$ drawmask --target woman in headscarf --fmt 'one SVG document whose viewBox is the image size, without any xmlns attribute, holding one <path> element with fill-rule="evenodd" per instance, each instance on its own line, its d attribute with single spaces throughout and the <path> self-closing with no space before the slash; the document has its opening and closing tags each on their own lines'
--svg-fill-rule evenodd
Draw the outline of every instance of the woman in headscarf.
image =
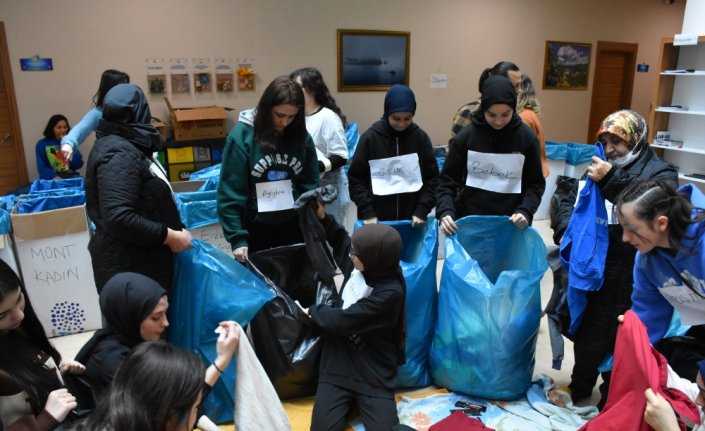
<svg viewBox="0 0 705 431">
<path fill-rule="evenodd" d="M 417 106 L 413 91 L 404 85 L 393 85 L 385 95 L 383 116 L 362 134 L 353 156 L 348 174 L 350 196 L 357 206 L 357 218 L 367 223 L 395 220 L 411 220 L 413 228 L 423 225 L 435 203 L 434 189 L 438 175 L 438 167 L 430 138 L 423 129 L 413 122 Z"/>
<path fill-rule="evenodd" d="M 103 102 L 102 116 L 96 133 L 98 137 L 89 155 L 85 181 L 87 211 L 90 218 L 95 224 L 95 233 L 91 238 L 89 245 L 96 286 L 99 293 L 109 278 L 120 272 L 136 272 L 152 278 L 168 291 L 171 287 L 173 267 L 173 254 L 191 247 L 191 234 L 183 228 L 168 180 L 161 166 L 152 159 L 152 155 L 162 147 L 159 132 L 150 124 L 151 114 L 147 101 L 141 89 L 133 84 L 121 84 L 114 87 L 107 93 Z"/>
<path fill-rule="evenodd" d="M 326 232 L 329 243 L 339 258 L 344 251 L 350 258 L 346 260 L 336 259 L 346 279 L 336 304 L 314 304 L 308 311 L 314 323 L 325 331 L 318 386 L 313 412 L 311 430 L 345 430 L 348 412 L 353 405 L 357 405 L 366 430 L 388 430 L 399 423 L 394 396 L 397 367 L 405 362 L 406 318 L 405 313 L 405 300 L 406 284 L 399 264 L 402 248 L 401 237 L 394 228 L 381 224 L 367 224 L 356 230 L 351 239 L 340 225 L 319 205 L 317 214 Z"/>
<path fill-rule="evenodd" d="M 125 272 L 113 276 L 106 284 L 100 294 L 99 300 L 101 311 L 105 321 L 105 328 L 98 330 L 76 355 L 76 360 L 86 365 L 86 371 L 83 378 L 91 388 L 94 395 L 99 398 L 110 384 L 119 366 L 134 347 L 143 342 L 158 340 L 169 325 L 167 318 L 168 303 L 166 290 L 153 280 L 140 274 Z"/>
<path fill-rule="evenodd" d="M 109 387 L 120 367 L 133 349 L 145 342 L 160 340 L 169 323 L 167 319 L 168 302 L 166 290 L 153 280 L 140 274 L 127 272 L 115 275 L 106 284 L 100 295 L 100 307 L 106 322 L 106 327 L 96 332 L 92 337 L 81 349 L 76 357 L 86 362 L 86 371 L 82 379 L 84 385 L 88 386 L 94 398 L 94 402 L 99 403 Z M 216 358 L 205 370 L 204 398 L 228 365 L 238 345 L 238 331 L 235 322 L 220 322 L 219 336 L 216 342 Z"/>
<path fill-rule="evenodd" d="M 436 210 L 442 231 L 447 235 L 455 233 L 458 227 L 453 220 L 469 215 L 506 215 L 518 228 L 525 228 L 531 224 L 534 214 L 538 208 L 545 186 L 545 181 L 542 172 L 539 141 L 536 136 L 515 112 L 517 98 L 516 89 L 506 77 L 493 75 L 482 83 L 480 108 L 472 115 L 472 123 L 460 131 L 453 140 L 439 179 L 436 193 L 437 205 Z"/>
<path fill-rule="evenodd" d="M 573 335 L 575 362 L 569 387 L 574 401 L 590 397 L 598 375 L 598 366 L 614 348 L 618 324 L 616 317 L 630 308 L 633 279 L 633 269 L 636 250 L 631 244 L 621 242 L 623 231 L 608 204 L 608 225 L 609 242 L 605 264 L 603 284 L 599 290 L 587 293 L 587 303 L 581 324 Z M 652 178 L 659 178 L 677 187 L 678 177 L 676 168 L 653 153 L 647 141 L 647 123 L 639 113 L 629 110 L 619 110 L 604 119 L 596 135 L 597 140 L 603 144 L 607 161 L 595 156 L 585 175 L 595 181 L 605 200 L 614 203 L 621 192 L 634 181 Z M 555 243 L 559 244 L 569 223 L 578 196 L 578 179 L 560 176 L 557 181 L 556 191 L 552 199 L 551 220 Z M 605 383 L 600 388 L 602 398 L 597 408 L 602 407 L 607 397 L 610 373 L 601 374 Z"/>
</svg>

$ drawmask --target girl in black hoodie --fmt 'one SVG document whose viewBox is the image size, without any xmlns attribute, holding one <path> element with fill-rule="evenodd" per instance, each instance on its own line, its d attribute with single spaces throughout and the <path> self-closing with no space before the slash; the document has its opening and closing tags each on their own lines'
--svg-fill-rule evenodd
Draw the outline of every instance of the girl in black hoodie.
<svg viewBox="0 0 705 431">
<path fill-rule="evenodd" d="M 384 113 L 381 119 L 375 123 L 361 136 L 348 172 L 350 197 L 358 208 L 358 218 L 366 223 L 375 223 L 380 220 L 411 220 L 414 227 L 424 224 L 428 214 L 435 205 L 434 193 L 438 170 L 430 138 L 413 120 L 416 109 L 415 97 L 411 89 L 402 85 L 393 85 L 385 96 Z M 415 156 L 417 181 L 414 186 L 405 185 L 399 181 L 403 176 L 407 178 L 412 174 L 400 175 L 392 174 L 388 176 L 390 181 L 396 181 L 395 185 L 384 190 L 377 190 L 372 182 L 370 161 L 384 163 L 392 170 L 394 161 L 409 155 Z"/>
<path fill-rule="evenodd" d="M 439 177 L 436 193 L 437 206 L 436 210 L 442 231 L 448 236 L 458 231 L 454 220 L 469 215 L 507 215 L 517 227 L 522 228 L 529 226 L 541 200 L 545 187 L 545 180 L 542 174 L 539 142 L 533 131 L 525 125 L 515 111 L 517 99 L 514 87 L 507 78 L 500 76 L 491 76 L 483 83 L 480 109 L 473 114 L 471 124 L 463 129 L 456 135 Z"/>
</svg>

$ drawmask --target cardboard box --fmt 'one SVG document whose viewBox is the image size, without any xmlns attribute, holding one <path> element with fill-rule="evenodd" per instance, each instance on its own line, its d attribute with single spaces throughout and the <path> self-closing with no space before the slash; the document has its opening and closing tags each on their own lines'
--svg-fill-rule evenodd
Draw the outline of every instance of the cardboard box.
<svg viewBox="0 0 705 431">
<path fill-rule="evenodd" d="M 158 120 L 154 118 L 151 119 L 151 124 L 157 129 L 160 134 L 162 142 L 166 142 L 168 136 L 166 127 L 165 123 L 160 120 Z"/>
<path fill-rule="evenodd" d="M 232 250 L 230 243 L 225 239 L 221 224 L 217 222 L 209 225 L 197 228 L 189 229 L 193 239 L 197 239 L 204 242 L 208 242 L 226 253 L 231 256 Z"/>
<path fill-rule="evenodd" d="M 14 210 L 11 216 L 14 241 L 18 263 L 30 301 L 48 336 L 64 335 L 98 329 L 102 327 L 101 316 L 90 256 L 87 247 L 90 238 L 84 205 L 30 214 L 17 214 Z"/>
<path fill-rule="evenodd" d="M 188 147 L 172 148 L 167 148 L 167 159 L 169 164 L 188 163 L 194 162 L 194 147 L 186 146 Z"/>
<path fill-rule="evenodd" d="M 171 162 L 168 166 L 169 182 L 188 181 L 192 172 L 196 170 L 195 163 L 185 163 L 171 164 Z"/>
<path fill-rule="evenodd" d="M 165 97 L 170 116 L 172 133 L 175 141 L 183 141 L 213 138 L 225 138 L 227 133 L 226 126 L 226 121 L 228 117 L 226 108 L 217 106 L 196 107 L 188 108 L 174 108 L 167 97 Z"/>
</svg>

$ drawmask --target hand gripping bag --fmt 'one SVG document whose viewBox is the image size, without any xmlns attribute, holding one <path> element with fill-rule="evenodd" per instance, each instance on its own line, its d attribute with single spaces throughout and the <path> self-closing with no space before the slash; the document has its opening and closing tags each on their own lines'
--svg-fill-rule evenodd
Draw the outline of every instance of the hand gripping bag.
<svg viewBox="0 0 705 431">
<path fill-rule="evenodd" d="M 587 292 L 599 290 L 603 284 L 605 263 L 609 241 L 608 232 L 608 220 L 604 199 L 597 184 L 588 177 L 586 183 L 580 192 L 576 205 L 560 244 L 560 257 L 564 267 L 568 273 L 568 283 L 567 300 L 570 312 L 571 320 L 569 331 L 573 335 L 580 325 L 587 303 Z M 599 142 L 594 147 L 595 155 L 604 160 L 605 158 L 602 146 Z"/>
<path fill-rule="evenodd" d="M 174 283 L 169 295 L 170 306 L 168 315 L 170 324 L 168 335 L 169 342 L 175 345 L 194 352 L 207 363 L 211 363 L 216 357 L 216 343 L 217 335 L 214 331 L 220 321 L 234 320 L 244 327 L 263 306 L 274 297 L 274 293 L 256 276 L 229 255 L 207 243 L 194 240 L 192 248 L 176 254 Z M 233 360 L 203 403 L 207 416 L 218 423 L 233 421 L 235 368 L 236 364 Z"/>
<path fill-rule="evenodd" d="M 396 229 L 401 236 L 403 245 L 400 265 L 407 285 L 406 300 L 407 334 L 405 353 L 406 363 L 398 368 L 397 387 L 409 387 L 426 386 L 432 383 L 428 361 L 428 354 L 433 338 L 437 309 L 438 296 L 436 278 L 438 242 L 438 228 L 435 218 L 430 216 L 423 227 L 413 228 L 409 220 L 395 221 L 386 221 L 380 222 Z M 362 227 L 362 222 L 358 221 L 354 228 Z"/>
<path fill-rule="evenodd" d="M 488 399 L 513 400 L 522 397 L 530 386 L 535 362 L 534 356 L 541 314 L 540 281 L 547 269 L 546 249 L 542 239 L 534 228 L 518 229 L 505 216 L 469 216 L 457 220 L 458 233 L 445 239 L 445 259 L 442 271 L 438 301 L 438 316 L 429 359 L 434 382 L 453 391 Z"/>
</svg>

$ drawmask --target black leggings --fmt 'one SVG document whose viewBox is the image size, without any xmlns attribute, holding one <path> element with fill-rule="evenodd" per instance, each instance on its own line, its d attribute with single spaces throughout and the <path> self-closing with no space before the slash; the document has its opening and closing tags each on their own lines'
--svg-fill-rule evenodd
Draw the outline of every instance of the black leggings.
<svg viewBox="0 0 705 431">
<path fill-rule="evenodd" d="M 390 398 L 373 397 L 353 392 L 349 390 L 335 385 L 319 382 L 316 394 L 312 417 L 311 431 L 342 431 L 346 429 L 348 412 L 355 403 L 360 411 L 362 421 L 366 431 L 388 431 L 399 424 L 396 406 L 394 399 L 394 393 L 390 390 Z"/>
</svg>

